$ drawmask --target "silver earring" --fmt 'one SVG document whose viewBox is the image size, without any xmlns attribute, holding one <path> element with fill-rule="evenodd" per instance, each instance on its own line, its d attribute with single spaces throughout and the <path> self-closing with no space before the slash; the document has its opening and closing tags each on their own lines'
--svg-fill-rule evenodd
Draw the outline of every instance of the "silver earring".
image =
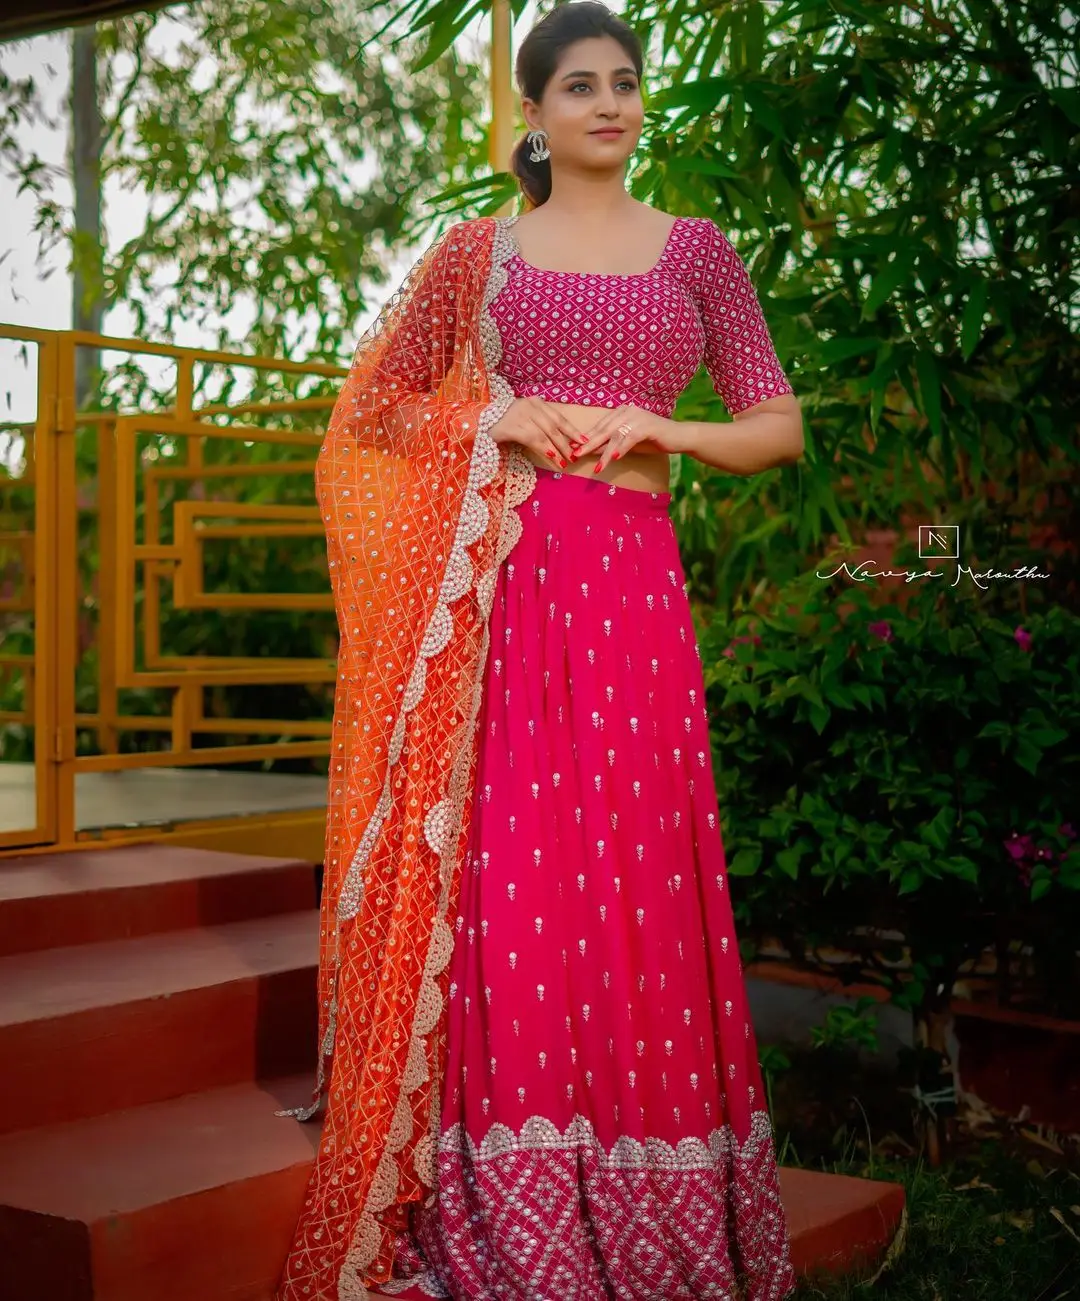
<svg viewBox="0 0 1080 1301">
<path fill-rule="evenodd" d="M 530 161 L 537 162 L 545 160 L 550 157 L 550 150 L 547 145 L 548 135 L 542 128 L 528 131 L 527 140 L 533 146 L 533 150 L 529 157 Z"/>
</svg>

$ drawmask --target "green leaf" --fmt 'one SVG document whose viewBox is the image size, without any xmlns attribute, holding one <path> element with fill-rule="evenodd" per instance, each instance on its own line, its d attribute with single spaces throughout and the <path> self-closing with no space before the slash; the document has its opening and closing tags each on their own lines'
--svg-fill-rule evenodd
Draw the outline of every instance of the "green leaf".
<svg viewBox="0 0 1080 1301">
<path fill-rule="evenodd" d="M 872 338 L 864 337 L 836 338 L 827 340 L 819 346 L 817 354 L 823 368 L 829 368 L 840 362 L 876 350 L 877 344 Z"/>
<path fill-rule="evenodd" d="M 724 99 L 738 89 L 738 83 L 731 78 L 721 76 L 687 81 L 656 93 L 651 97 L 650 108 L 661 113 L 680 107 L 688 107 L 703 115 L 717 111 Z"/>
<path fill-rule="evenodd" d="M 955 824 L 955 810 L 950 806 L 943 806 L 929 823 L 925 824 L 921 831 L 922 838 L 935 849 L 939 851 L 944 851 L 948 843 L 951 832 Z"/>
<path fill-rule="evenodd" d="M 742 174 L 739 170 L 716 158 L 709 158 L 699 154 L 673 157 L 665 161 L 664 166 L 667 172 L 672 173 L 682 172 L 686 173 L 727 178 L 737 178 Z"/>
<path fill-rule="evenodd" d="M 961 881 L 968 881 L 972 885 L 979 885 L 979 865 L 972 859 L 957 855 L 949 860 L 949 865 L 952 870 L 953 876 L 958 876 Z"/>
<path fill-rule="evenodd" d="M 892 295 L 897 288 L 909 279 L 911 267 L 911 258 L 905 252 L 897 252 L 893 258 L 874 276 L 863 306 L 860 318 L 865 321 L 873 319 L 879 309 Z"/>
<path fill-rule="evenodd" d="M 917 868 L 908 867 L 902 875 L 898 889 L 898 893 L 902 895 L 914 892 L 922 885 L 924 878 L 923 872 Z"/>
<path fill-rule="evenodd" d="M 920 348 L 915 354 L 915 367 L 918 378 L 922 409 L 928 420 L 932 432 L 936 437 L 941 435 L 941 383 L 937 360 L 934 355 Z"/>
<path fill-rule="evenodd" d="M 768 97 L 772 89 L 753 83 L 745 83 L 742 88 L 747 104 L 754 119 L 764 124 L 777 139 L 787 141 L 789 137 L 784 122 L 776 111 Z"/>
<path fill-rule="evenodd" d="M 760 0 L 746 7 L 744 32 L 746 63 L 751 68 L 760 67 L 763 61 L 765 42 L 765 6 Z"/>
<path fill-rule="evenodd" d="M 961 353 L 965 360 L 970 358 L 983 334 L 984 328 L 984 319 L 989 289 L 987 279 L 980 277 L 969 294 L 963 312 L 960 335 Z"/>
<path fill-rule="evenodd" d="M 1036 745 L 1044 749 L 1054 746 L 1067 738 L 1070 734 L 1067 730 L 1048 726 L 1035 728 L 1023 734 Z"/>
<path fill-rule="evenodd" d="M 1047 90 L 1047 95 L 1051 100 L 1069 119 L 1076 126 L 1080 127 L 1080 90 L 1073 86 L 1066 87 L 1052 87 Z"/>
<path fill-rule="evenodd" d="M 760 845 L 741 849 L 736 853 L 733 859 L 727 866 L 728 874 L 734 876 L 751 876 L 756 874 L 760 866 L 762 858 L 762 851 Z"/>
<path fill-rule="evenodd" d="M 409 66 L 412 76 L 429 67 L 448 51 L 456 38 L 470 25 L 474 18 L 488 10 L 484 0 L 474 0 L 474 4 L 461 6 L 452 2 L 433 5 L 429 13 L 438 15 L 430 26 L 422 54 Z M 412 30 L 418 30 L 419 23 Z"/>
</svg>

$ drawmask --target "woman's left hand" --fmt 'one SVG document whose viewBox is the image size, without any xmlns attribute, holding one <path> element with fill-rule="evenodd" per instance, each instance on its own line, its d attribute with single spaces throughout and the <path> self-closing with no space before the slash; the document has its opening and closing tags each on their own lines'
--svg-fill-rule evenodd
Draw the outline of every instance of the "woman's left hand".
<svg viewBox="0 0 1080 1301">
<path fill-rule="evenodd" d="M 602 449 L 600 459 L 594 469 L 594 473 L 600 473 L 612 460 L 621 459 L 638 443 L 651 442 L 663 452 L 674 454 L 682 450 L 678 422 L 632 405 L 624 405 L 605 412 L 596 424 L 572 443 L 572 460 L 577 461 Z"/>
</svg>

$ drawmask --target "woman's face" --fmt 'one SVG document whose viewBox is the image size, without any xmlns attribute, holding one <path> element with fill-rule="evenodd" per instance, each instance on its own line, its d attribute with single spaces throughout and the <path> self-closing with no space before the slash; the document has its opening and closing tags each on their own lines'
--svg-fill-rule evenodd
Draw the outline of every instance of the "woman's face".
<svg viewBox="0 0 1080 1301">
<path fill-rule="evenodd" d="M 624 165 L 633 151 L 642 131 L 644 111 L 638 78 L 627 51 L 613 37 L 605 36 L 582 39 L 565 49 L 539 103 L 524 98 L 523 112 L 530 129 L 542 128 L 547 132 L 552 168 L 567 166 L 585 170 L 607 170 Z M 622 129 L 620 134 L 597 134 L 601 128 Z"/>
</svg>

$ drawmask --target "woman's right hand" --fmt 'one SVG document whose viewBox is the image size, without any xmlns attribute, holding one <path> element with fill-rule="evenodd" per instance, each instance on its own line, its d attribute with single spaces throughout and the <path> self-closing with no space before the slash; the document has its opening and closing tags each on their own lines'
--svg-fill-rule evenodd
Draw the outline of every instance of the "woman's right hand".
<svg viewBox="0 0 1080 1301">
<path fill-rule="evenodd" d="M 536 395 L 515 399 L 501 418 L 491 429 L 491 435 L 497 443 L 510 442 L 521 444 L 549 457 L 563 467 L 569 462 L 572 441 L 580 432 L 565 412 L 559 409 L 563 404 L 548 402 Z"/>
</svg>

